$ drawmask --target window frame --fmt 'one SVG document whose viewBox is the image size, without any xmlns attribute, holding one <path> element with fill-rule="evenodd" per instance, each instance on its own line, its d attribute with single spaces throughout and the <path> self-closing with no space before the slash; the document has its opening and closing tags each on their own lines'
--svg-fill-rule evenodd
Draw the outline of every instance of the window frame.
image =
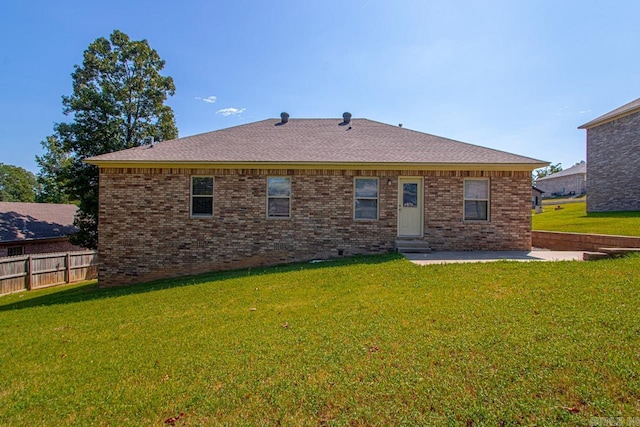
<svg viewBox="0 0 640 427">
<path fill-rule="evenodd" d="M 25 255 L 25 246 L 9 246 L 11 247 L 7 247 L 7 255 L 8 257 L 19 256 Z M 20 253 L 9 253 L 16 250 L 17 249 L 18 249 Z"/>
<path fill-rule="evenodd" d="M 215 181 L 214 176 L 206 175 L 192 175 L 190 178 L 190 218 L 213 218 L 214 205 L 215 185 Z M 206 178 L 211 179 L 212 187 L 211 195 L 194 195 L 194 178 Z M 206 198 L 211 198 L 211 213 L 204 214 L 202 213 L 193 213 L 193 206 L 194 198 Z"/>
<path fill-rule="evenodd" d="M 486 223 L 490 222 L 491 218 L 490 212 L 491 206 L 491 180 L 488 178 L 465 178 L 463 184 L 463 204 L 462 208 L 463 212 L 463 221 L 466 222 L 482 223 Z M 466 188 L 467 182 L 472 181 L 482 181 L 487 183 L 487 199 L 473 198 L 467 198 Z M 466 205 L 467 201 L 474 202 L 486 202 L 486 219 L 468 219 L 466 216 Z"/>
<path fill-rule="evenodd" d="M 292 180 L 290 176 L 267 176 L 266 185 L 266 207 L 265 207 L 267 219 L 282 220 L 286 220 L 291 219 L 292 201 Z M 289 186 L 289 196 L 269 196 L 269 183 L 271 179 L 284 179 L 288 180 Z M 288 200 L 288 213 L 286 216 L 282 215 L 270 215 L 269 210 L 269 201 L 272 199 L 284 199 Z"/>
<path fill-rule="evenodd" d="M 353 186 L 353 221 L 378 221 L 380 217 L 379 215 L 380 203 L 380 181 L 378 177 L 366 177 L 363 176 L 359 177 L 354 177 Z M 356 206 L 358 200 L 376 200 L 376 218 L 358 218 L 356 215 Z M 376 197 L 357 197 L 357 180 L 375 180 L 376 184 Z"/>
</svg>

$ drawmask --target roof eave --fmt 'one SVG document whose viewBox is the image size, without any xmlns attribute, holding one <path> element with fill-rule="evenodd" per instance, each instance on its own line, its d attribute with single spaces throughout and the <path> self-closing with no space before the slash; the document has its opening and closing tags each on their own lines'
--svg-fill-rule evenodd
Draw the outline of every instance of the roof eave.
<svg viewBox="0 0 640 427">
<path fill-rule="evenodd" d="M 620 113 L 612 116 L 606 117 L 606 115 L 602 116 L 584 124 L 578 127 L 578 129 L 589 129 L 621 118 L 635 113 L 640 112 L 640 106 Z"/>
<path fill-rule="evenodd" d="M 549 162 L 535 161 L 524 163 L 436 163 L 392 162 L 255 162 L 226 162 L 204 161 L 151 161 L 129 160 L 97 160 L 89 159 L 84 162 L 104 168 L 204 168 L 227 169 L 307 169 L 382 170 L 497 170 L 530 171 L 547 166 Z"/>
</svg>

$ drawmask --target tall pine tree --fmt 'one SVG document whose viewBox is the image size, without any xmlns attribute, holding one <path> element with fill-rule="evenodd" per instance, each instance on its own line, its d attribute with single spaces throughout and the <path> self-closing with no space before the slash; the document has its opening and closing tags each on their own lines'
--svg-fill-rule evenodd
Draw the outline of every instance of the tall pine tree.
<svg viewBox="0 0 640 427">
<path fill-rule="evenodd" d="M 79 211 L 75 223 L 81 230 L 71 238 L 74 243 L 90 248 L 97 248 L 98 198 L 98 167 L 82 162 L 85 158 L 142 145 L 148 136 L 158 141 L 176 138 L 178 133 L 172 109 L 163 103 L 175 93 L 175 86 L 172 78 L 160 74 L 165 64 L 156 51 L 150 47 L 146 40 L 133 41 L 123 32 L 115 30 L 108 39 L 102 37 L 95 40 L 85 51 L 82 66 L 76 65 L 73 74 L 73 93 L 69 96 L 63 96 L 63 112 L 73 117 L 72 122 L 55 124 L 53 135 L 43 145 L 48 154 L 37 159 L 41 167 L 41 178 L 45 177 L 59 185 L 70 200 L 78 201 Z M 60 164 L 52 165 L 61 159 Z"/>
</svg>

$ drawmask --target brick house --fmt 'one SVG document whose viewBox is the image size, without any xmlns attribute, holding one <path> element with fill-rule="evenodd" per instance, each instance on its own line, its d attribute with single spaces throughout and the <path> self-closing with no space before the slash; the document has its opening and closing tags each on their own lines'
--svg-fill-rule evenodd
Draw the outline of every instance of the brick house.
<svg viewBox="0 0 640 427">
<path fill-rule="evenodd" d="M 568 196 L 585 194 L 587 190 L 586 183 L 587 167 L 586 163 L 580 163 L 569 168 L 536 180 L 535 185 L 538 189 L 542 190 L 546 195 L 542 197 L 563 196 Z"/>
<path fill-rule="evenodd" d="M 77 231 L 73 224 L 75 214 L 78 208 L 74 205 L 65 204 L 29 203 L 11 202 L 0 202 L 0 257 L 45 253 L 75 251 L 84 249 L 69 243 L 68 235 Z"/>
<path fill-rule="evenodd" d="M 640 182 L 637 177 L 640 172 L 640 98 L 607 113 L 579 127 L 587 130 L 587 161 L 588 165 L 587 182 L 589 193 L 587 200 L 587 212 L 628 211 L 640 211 Z"/>
<path fill-rule="evenodd" d="M 390 252 L 399 238 L 425 242 L 434 250 L 529 250 L 531 246 L 531 170 L 544 166 L 545 162 L 364 119 L 352 119 L 346 112 L 343 119 L 291 119 L 284 112 L 281 119 L 269 119 L 216 131 L 97 156 L 86 160 L 100 168 L 99 250 L 101 262 L 99 279 L 103 287 L 204 272 L 360 254 Z"/>
</svg>

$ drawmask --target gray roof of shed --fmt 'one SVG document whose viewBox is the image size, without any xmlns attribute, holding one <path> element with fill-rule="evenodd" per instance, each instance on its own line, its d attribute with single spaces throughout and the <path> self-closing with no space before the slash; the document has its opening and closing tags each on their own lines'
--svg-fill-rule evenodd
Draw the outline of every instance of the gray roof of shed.
<svg viewBox="0 0 640 427">
<path fill-rule="evenodd" d="M 500 165 L 515 164 L 536 167 L 547 165 L 544 161 L 466 143 L 365 119 L 352 119 L 350 123 L 345 125 L 338 119 L 290 119 L 285 125 L 278 119 L 268 119 L 256 122 L 196 135 L 101 155 L 87 159 L 88 163 L 103 165 L 118 163 L 249 163 L 360 164 L 365 163 L 386 164 L 485 164 Z"/>
<path fill-rule="evenodd" d="M 73 223 L 77 209 L 76 205 L 65 204 L 30 203 L 12 202 L 0 202 L 0 242 L 7 242 L 65 237 L 69 234 L 79 231 Z"/>
<path fill-rule="evenodd" d="M 594 127 L 605 123 L 625 116 L 636 112 L 640 111 L 640 97 L 639 99 L 634 100 L 599 117 L 578 127 L 578 129 L 586 129 Z"/>
</svg>

